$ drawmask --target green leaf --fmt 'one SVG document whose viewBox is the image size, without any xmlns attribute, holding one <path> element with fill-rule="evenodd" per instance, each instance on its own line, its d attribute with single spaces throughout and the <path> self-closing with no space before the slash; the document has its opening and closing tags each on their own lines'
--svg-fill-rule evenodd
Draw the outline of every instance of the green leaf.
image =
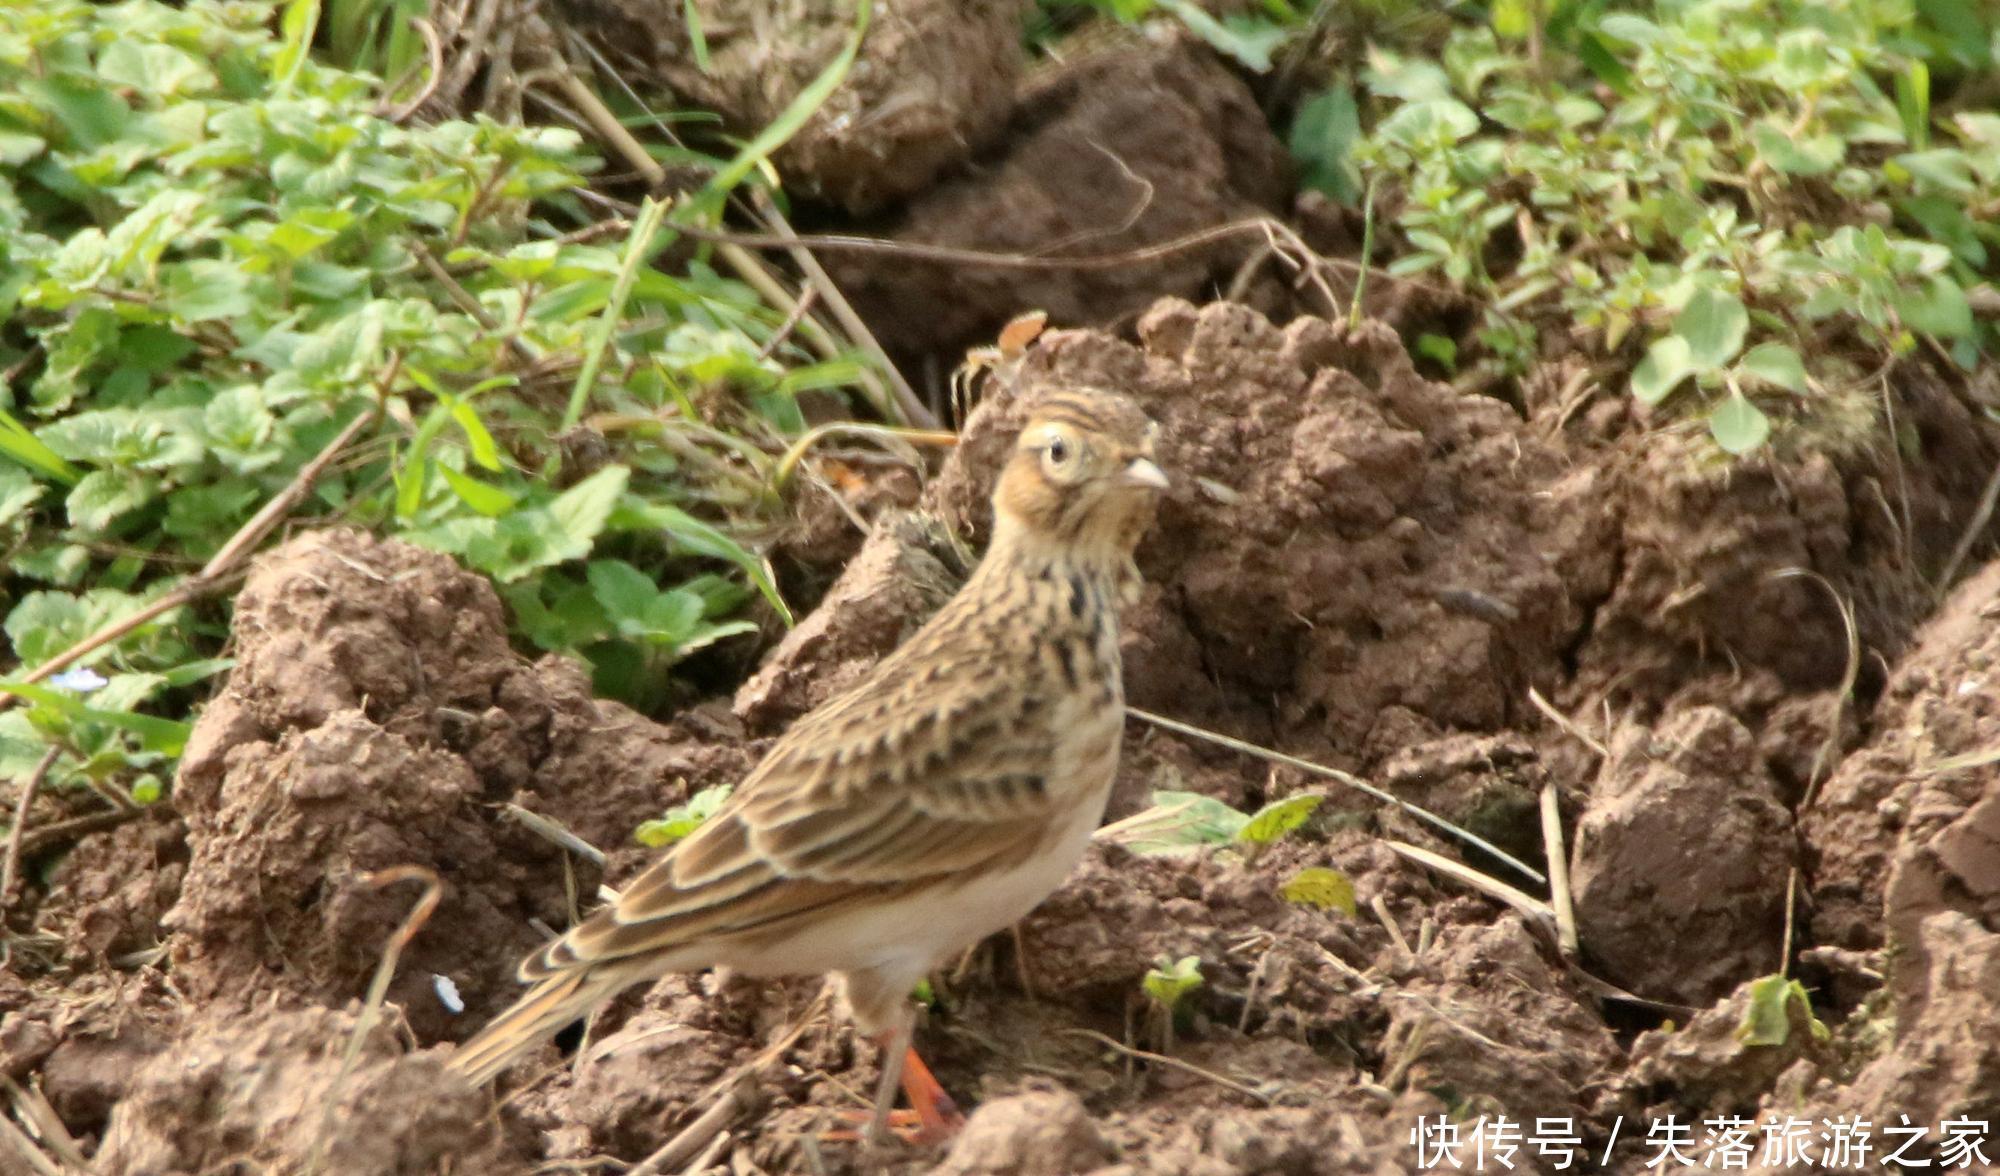
<svg viewBox="0 0 2000 1176">
<path fill-rule="evenodd" d="M 1301 827 L 1325 799 L 1319 794 L 1302 794 L 1268 804 L 1256 812 L 1236 834 L 1236 840 L 1254 844 L 1269 843 Z"/>
<path fill-rule="evenodd" d="M 1697 371 L 1719 369 L 1733 360 L 1741 349 L 1748 326 L 1748 315 L 1742 303 L 1735 295 L 1705 287 L 1692 296 L 1677 319 L 1674 333 L 1687 341 L 1690 362 Z"/>
<path fill-rule="evenodd" d="M 10 413 L 0 408 L 0 452 L 47 479 L 61 483 L 66 486 L 75 484 L 82 477 L 82 473 L 56 453 Z"/>
<path fill-rule="evenodd" d="M 1733 455 L 1742 455 L 1762 446 L 1769 437 L 1770 425 L 1767 416 L 1741 393 L 1736 393 L 1723 400 L 1711 411 L 1708 422 L 1711 434 L 1719 446 Z"/>
<path fill-rule="evenodd" d="M 592 560 L 586 567 L 586 577 L 597 600 L 613 618 L 642 619 L 662 593 L 657 584 L 634 566 L 621 559 Z"/>
<path fill-rule="evenodd" d="M 45 707 L 70 720 L 101 723 L 137 735 L 146 750 L 169 756 L 180 755 L 192 728 L 192 723 L 174 721 L 136 713 L 102 710 L 85 705 L 69 694 L 43 685 L 23 682 L 0 680 L 0 692 L 13 694 L 40 707 Z"/>
<path fill-rule="evenodd" d="M 651 848 L 657 848 L 672 844 L 691 834 L 718 811 L 734 790 L 729 784 L 704 789 L 694 794 L 686 804 L 669 809 L 663 818 L 644 822 L 635 829 L 635 837 L 641 844 Z"/>
<path fill-rule="evenodd" d="M 1163 955 L 1142 980 L 1143 992 L 1161 1008 L 1170 1012 L 1177 1008 L 1188 995 L 1201 987 L 1203 982 L 1199 957 L 1185 956 L 1175 960 Z"/>
<path fill-rule="evenodd" d="M 577 555 L 583 555 L 601 532 L 629 479 L 630 470 L 623 466 L 608 466 L 566 490 L 549 505 L 548 514 L 571 540 Z"/>
<path fill-rule="evenodd" d="M 1136 853 L 1149 856 L 1178 856 L 1229 843 L 1248 823 L 1251 817 L 1212 797 L 1196 793 L 1157 789 L 1153 794 L 1153 807 L 1109 827 L 1104 835 Z"/>
<path fill-rule="evenodd" d="M 1431 101 L 1410 103 L 1399 108 L 1376 127 L 1375 138 L 1400 145 L 1414 152 L 1439 152 L 1476 133 L 1479 127 L 1479 118 L 1471 109 L 1455 99 L 1441 99 Z"/>
<path fill-rule="evenodd" d="M 1527 0 L 1495 0 L 1489 10 L 1489 21 L 1496 36 L 1504 40 L 1513 41 L 1523 40 L 1533 31 L 1536 18 L 1535 10 Z"/>
<path fill-rule="evenodd" d="M 66 504 L 71 525 L 84 532 L 101 532 L 119 517 L 148 503 L 153 498 L 156 487 L 150 479 L 131 470 L 95 470 L 83 477 L 69 493 Z"/>
<path fill-rule="evenodd" d="M 1747 1007 L 1737 1030 L 1738 1039 L 1748 1046 L 1776 1046 L 1785 1044 L 1789 1040 L 1791 1029 L 1791 1005 L 1796 1000 L 1816 1040 L 1826 1041 L 1827 1030 L 1812 1012 L 1809 995 L 1802 984 L 1781 974 L 1773 974 L 1751 982 Z"/>
<path fill-rule="evenodd" d="M 1290 35 L 1289 30 L 1282 25 L 1265 18 L 1236 14 L 1220 20 L 1191 0 L 1157 0 L 1158 8 L 1172 12 L 1193 33 L 1218 52 L 1235 60 L 1246 68 L 1258 73 L 1268 72 L 1272 65 L 1272 54 Z"/>
<path fill-rule="evenodd" d="M 1946 274 L 1933 274 L 1920 290 L 1900 292 L 1894 300 L 1894 308 L 1903 325 L 1914 331 L 1947 338 L 1971 337 L 1974 327 L 1969 300 L 1961 287 Z"/>
<path fill-rule="evenodd" d="M 470 508 L 481 515 L 496 517 L 507 514 L 517 505 L 518 499 L 515 495 L 440 463 L 434 467 L 458 498 Z"/>
<path fill-rule="evenodd" d="M 1288 135 L 1288 147 L 1302 169 L 1301 184 L 1342 203 L 1354 203 L 1362 193 L 1351 158 L 1353 148 L 1361 139 L 1359 111 L 1351 89 L 1338 86 L 1320 93 L 1299 106 Z"/>
<path fill-rule="evenodd" d="M 1688 376 L 1695 371 L 1687 341 L 1677 334 L 1665 336 L 1653 342 L 1646 355 L 1635 368 L 1630 379 L 1630 387 L 1634 396 L 1643 403 L 1651 405 L 1661 402 Z"/>
<path fill-rule="evenodd" d="M 454 420 L 465 434 L 469 449 L 476 463 L 489 471 L 496 472 L 502 470 L 497 447 L 490 433 L 470 404 L 462 399 L 446 395 L 445 401 Z"/>
<path fill-rule="evenodd" d="M 1788 345 L 1768 341 L 1750 349 L 1737 364 L 1737 371 L 1768 384 L 1802 394 L 1808 391 L 1807 377 L 1802 360 L 1797 351 Z"/>
<path fill-rule="evenodd" d="M 35 479 L 27 470 L 11 466 L 0 466 L 0 526 L 10 523 L 30 509 L 46 492 L 46 486 Z"/>
<path fill-rule="evenodd" d="M 1281 886 L 1280 895 L 1288 902 L 1321 910 L 1338 910 L 1352 918 L 1358 913 L 1353 882 L 1338 870 L 1322 867 L 1311 867 L 1299 870 Z"/>
</svg>

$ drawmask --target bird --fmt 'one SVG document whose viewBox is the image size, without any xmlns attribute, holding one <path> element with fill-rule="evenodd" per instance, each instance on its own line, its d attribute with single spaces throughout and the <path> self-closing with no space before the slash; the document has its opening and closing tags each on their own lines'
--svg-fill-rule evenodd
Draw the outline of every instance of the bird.
<svg viewBox="0 0 2000 1176">
<path fill-rule="evenodd" d="M 1120 752 L 1124 715 L 1117 612 L 1139 588 L 1135 552 L 1169 483 L 1154 454 L 1159 426 L 1128 396 L 1092 387 L 1064 387 L 1036 396 L 996 480 L 989 548 L 959 591 L 920 629 L 845 690 L 796 720 L 704 825 L 666 849 L 611 902 L 520 963 L 526 993 L 454 1052 L 446 1065 L 476 1085 L 493 1078 L 523 1052 L 630 986 L 671 973 L 721 967 L 752 976 L 829 974 L 854 1025 L 882 1050 L 881 1072 L 863 1140 L 880 1143 L 900 1084 L 915 1121 L 908 1138 L 945 1138 L 964 1121 L 912 1046 L 915 989 L 942 961 L 1021 919 L 1064 881 L 1101 823 Z"/>
</svg>

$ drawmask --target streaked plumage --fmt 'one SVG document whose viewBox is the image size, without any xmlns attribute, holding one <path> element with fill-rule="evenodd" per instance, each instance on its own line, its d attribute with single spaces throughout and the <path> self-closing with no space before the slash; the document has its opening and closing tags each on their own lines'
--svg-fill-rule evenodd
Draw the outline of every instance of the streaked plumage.
<svg viewBox="0 0 2000 1176">
<path fill-rule="evenodd" d="M 1101 819 L 1117 759 L 1123 720 L 1117 632 L 1117 602 L 1134 573 L 1130 557 L 1166 481 L 1151 460 L 1154 426 L 1132 402 L 1110 393 L 1075 390 L 1037 401 L 996 489 L 992 547 L 964 587 L 928 624 L 850 689 L 796 722 L 709 823 L 664 853 L 607 907 L 522 963 L 531 991 L 455 1054 L 450 1065 L 477 1082 L 492 1077 L 519 1053 L 628 985 L 673 971 L 725 966 L 753 975 L 836 972 L 859 1027 L 900 1041 L 885 1044 L 885 1094 L 911 1024 L 910 991 L 942 958 L 1018 920 L 1061 882 Z"/>
</svg>

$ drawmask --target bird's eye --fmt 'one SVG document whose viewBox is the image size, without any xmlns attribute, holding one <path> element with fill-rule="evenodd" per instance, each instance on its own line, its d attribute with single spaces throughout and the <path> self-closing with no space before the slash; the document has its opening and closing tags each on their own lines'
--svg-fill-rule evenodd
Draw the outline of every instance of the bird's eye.
<svg viewBox="0 0 2000 1176">
<path fill-rule="evenodd" d="M 1060 437 L 1053 437 L 1048 443 L 1046 450 L 1047 459 L 1053 465 L 1060 465 L 1066 462 L 1070 455 L 1069 445 Z"/>
</svg>

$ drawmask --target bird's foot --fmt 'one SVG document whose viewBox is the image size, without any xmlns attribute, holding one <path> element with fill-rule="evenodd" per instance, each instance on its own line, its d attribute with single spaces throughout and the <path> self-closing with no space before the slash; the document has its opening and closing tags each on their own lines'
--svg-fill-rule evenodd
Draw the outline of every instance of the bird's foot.
<svg viewBox="0 0 2000 1176">
<path fill-rule="evenodd" d="M 900 1068 L 900 1084 L 910 1109 L 873 1112 L 858 1110 L 836 1112 L 839 1117 L 853 1123 L 854 1127 L 838 1128 L 822 1133 L 821 1139 L 832 1141 L 868 1141 L 872 1131 L 878 1128 L 912 1145 L 927 1145 L 952 1139 L 967 1121 L 952 1099 L 914 1049 L 907 1049 Z"/>
</svg>

